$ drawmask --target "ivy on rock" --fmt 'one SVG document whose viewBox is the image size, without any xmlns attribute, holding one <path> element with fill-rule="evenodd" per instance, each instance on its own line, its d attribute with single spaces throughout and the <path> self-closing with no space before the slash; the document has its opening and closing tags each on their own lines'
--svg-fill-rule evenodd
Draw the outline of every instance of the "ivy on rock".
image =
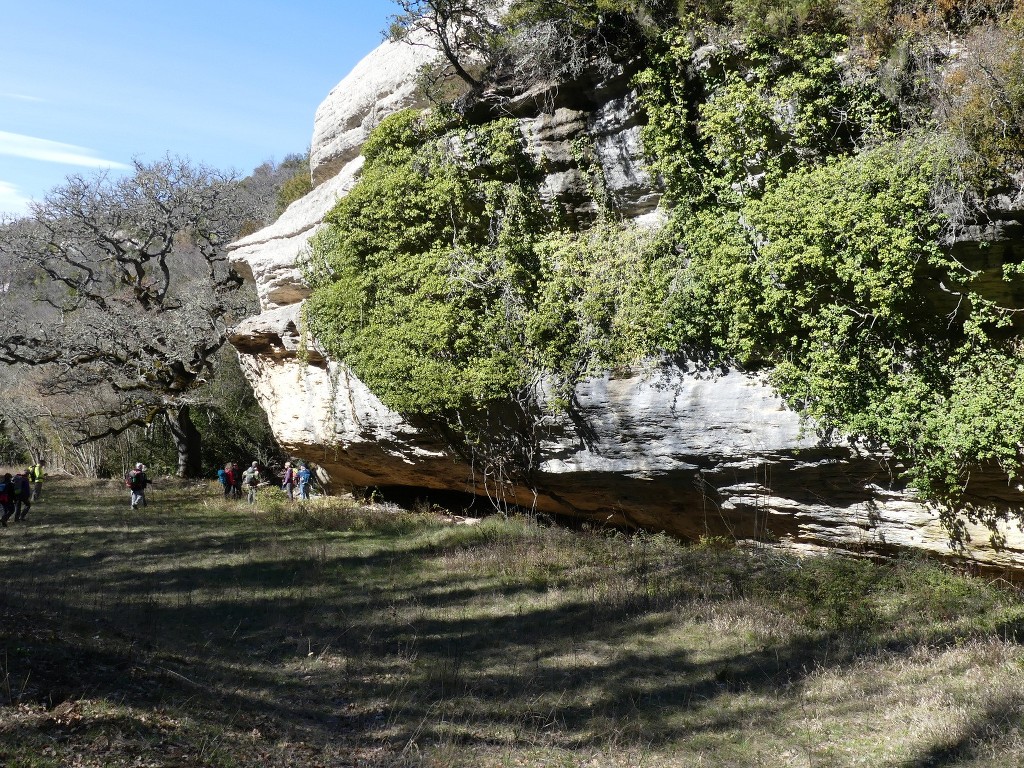
<svg viewBox="0 0 1024 768">
<path fill-rule="evenodd" d="M 540 193 L 541 174 L 514 119 L 473 124 L 440 108 L 430 115 L 409 111 L 385 119 L 362 148 L 366 162 L 360 181 L 337 205 L 313 243 L 306 270 L 313 292 L 305 307 L 308 326 L 334 358 L 344 360 L 386 405 L 408 415 L 441 415 L 464 426 L 459 414 L 523 401 L 538 378 L 554 379 L 565 396 L 582 377 L 649 359 L 680 359 L 766 371 L 779 393 L 824 433 L 846 435 L 891 449 L 910 480 L 925 497 L 958 504 L 973 468 L 997 465 L 1010 480 L 1022 476 L 1019 447 L 1024 444 L 1024 358 L 1014 323 L 1016 312 L 982 291 L 978 271 L 961 264 L 941 242 L 948 223 L 936 202 L 941 191 L 962 189 L 956 133 L 919 125 L 882 95 L 874 74 L 843 65 L 850 43 L 837 21 L 810 24 L 806 31 L 772 36 L 754 26 L 743 35 L 709 35 L 707 23 L 689 18 L 645 43 L 647 64 L 633 81 L 648 120 L 642 135 L 651 168 L 663 186 L 669 223 L 657 232 L 619 221 L 594 185 L 595 220 L 587 231 L 568 231 Z M 488 436 L 463 430 L 463 440 L 479 445 Z M 1019 280 L 1019 264 L 1007 263 L 1004 279 Z"/>
</svg>

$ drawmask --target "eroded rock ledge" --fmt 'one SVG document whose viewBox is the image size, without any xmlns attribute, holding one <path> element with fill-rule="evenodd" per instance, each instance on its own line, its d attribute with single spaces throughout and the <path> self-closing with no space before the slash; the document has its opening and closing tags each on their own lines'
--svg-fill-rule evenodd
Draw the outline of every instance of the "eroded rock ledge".
<svg viewBox="0 0 1024 768">
<path fill-rule="evenodd" d="M 424 49 L 387 43 L 371 54 L 333 90 L 317 113 L 311 154 L 316 189 L 287 210 L 277 223 L 234 244 L 233 263 L 256 283 L 263 312 L 234 328 L 231 341 L 280 442 L 290 453 L 319 462 L 336 486 L 391 486 L 497 495 L 524 506 L 604 523 L 640 526 L 691 538 L 720 535 L 774 542 L 801 548 L 832 547 L 868 554 L 886 554 L 911 549 L 945 557 L 956 553 L 935 509 L 916 501 L 897 481 L 885 457 L 862 452 L 855 446 L 820 442 L 760 379 L 736 371 L 707 373 L 660 364 L 607 375 L 578 385 L 572 412 L 549 414 L 540 424 L 536 458 L 527 482 L 498 484 L 482 468 L 451 452 L 442 441 L 389 410 L 345 366 L 325 358 L 301 333 L 301 301 L 309 294 L 295 263 L 331 206 L 355 184 L 362 162 L 357 150 L 380 118 L 416 103 L 413 74 L 430 53 Z M 530 148 L 546 169 L 545 193 L 571 211 L 585 216 L 585 179 L 573 159 L 570 144 L 581 135 L 589 136 L 613 201 L 634 219 L 656 215 L 659 194 L 645 171 L 640 152 L 638 111 L 626 77 L 603 87 L 601 104 L 555 104 L 553 111 L 519 118 Z M 1024 568 L 1024 535 L 1014 519 L 1024 497 L 997 474 L 974 476 L 970 490 L 975 499 L 1006 513 L 992 530 L 969 522 L 963 531 L 969 539 L 959 554 L 992 568 Z M 978 239 L 1003 240 L 1002 234 L 981 234 Z"/>
</svg>

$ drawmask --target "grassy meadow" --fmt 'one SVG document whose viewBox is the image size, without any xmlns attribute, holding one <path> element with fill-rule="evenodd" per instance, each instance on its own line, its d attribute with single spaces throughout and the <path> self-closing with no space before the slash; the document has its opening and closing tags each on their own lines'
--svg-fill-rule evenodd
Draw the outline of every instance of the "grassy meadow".
<svg viewBox="0 0 1024 768">
<path fill-rule="evenodd" d="M 798 559 L 771 549 L 737 550 L 715 540 L 688 547 L 658 535 L 566 530 L 528 519 L 493 517 L 471 526 L 427 508 L 415 513 L 338 499 L 288 505 L 271 489 L 255 508 L 222 499 L 216 485 L 186 486 L 168 479 L 151 490 L 149 508 L 132 513 L 124 489 L 116 484 L 51 478 L 27 522 L 0 531 L 0 766 L 612 766 L 893 766 L 1024 766 L 1024 600 L 1008 586 L 966 578 L 919 560 L 880 565 L 841 558 Z"/>
</svg>

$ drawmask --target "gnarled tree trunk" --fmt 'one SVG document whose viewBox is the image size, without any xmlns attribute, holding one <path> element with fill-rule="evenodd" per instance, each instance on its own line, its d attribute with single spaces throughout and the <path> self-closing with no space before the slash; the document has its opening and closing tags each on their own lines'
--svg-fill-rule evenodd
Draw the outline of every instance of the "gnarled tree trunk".
<svg viewBox="0 0 1024 768">
<path fill-rule="evenodd" d="M 182 478 L 199 476 L 201 470 L 202 448 L 201 442 L 201 436 L 191 419 L 190 406 L 186 405 L 181 405 L 167 411 L 166 418 L 178 455 L 178 466 L 177 475 Z"/>
</svg>

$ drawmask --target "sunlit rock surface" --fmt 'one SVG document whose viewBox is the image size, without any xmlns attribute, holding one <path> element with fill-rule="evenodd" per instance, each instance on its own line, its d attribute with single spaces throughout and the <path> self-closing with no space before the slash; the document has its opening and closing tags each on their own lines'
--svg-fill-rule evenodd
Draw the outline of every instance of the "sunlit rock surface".
<svg viewBox="0 0 1024 768">
<path fill-rule="evenodd" d="M 697 371 L 657 365 L 618 372 L 578 385 L 571 412 L 555 412 L 540 421 L 529 482 L 506 483 L 481 461 L 470 462 L 450 451 L 427 427 L 413 425 L 387 408 L 341 364 L 326 359 L 301 332 L 301 301 L 309 294 L 296 263 L 327 212 L 356 182 L 362 161 L 357 151 L 369 132 L 385 115 L 415 104 L 414 72 L 431 55 L 428 49 L 386 43 L 366 58 L 334 89 L 317 112 L 311 153 L 316 189 L 292 205 L 276 223 L 234 244 L 233 263 L 257 285 L 262 312 L 235 327 L 231 340 L 281 445 L 291 453 L 320 463 L 338 490 L 350 485 L 465 492 L 605 524 L 640 526 L 691 538 L 722 536 L 770 542 L 799 549 L 837 548 L 861 554 L 890 554 L 911 548 L 945 557 L 955 552 L 935 510 L 914 500 L 894 478 L 899 471 L 885 459 L 844 443 L 824 444 L 759 379 L 736 371 Z M 660 196 L 642 162 L 639 134 L 643 119 L 624 75 L 596 84 L 587 98 L 547 100 L 549 111 L 530 113 L 521 103 L 517 113 L 529 150 L 545 169 L 543 191 L 548 200 L 583 220 L 593 212 L 588 186 L 597 167 L 612 206 L 636 220 L 657 219 Z M 1024 536 L 1016 524 L 998 521 L 991 529 L 968 522 L 961 531 L 962 555 L 988 567 L 1024 567 Z M 997 259 L 1020 244 L 1021 217 L 1010 204 L 1005 216 L 974 236 L 992 243 L 982 250 L 968 242 L 959 246 L 966 257 Z M 975 474 L 970 490 L 975 499 L 1012 517 L 1022 504 L 1021 493 L 997 475 Z M 580 168 L 579 147 L 585 147 L 591 168 Z"/>
<path fill-rule="evenodd" d="M 384 117 L 411 106 L 423 106 L 417 92 L 416 71 L 437 56 L 422 33 L 412 32 L 408 42 L 385 42 L 363 59 L 329 94 L 316 111 L 310 154 L 311 172 L 314 184 L 318 185 L 332 178 L 351 160 L 358 156 L 362 144 L 368 135 Z"/>
</svg>

